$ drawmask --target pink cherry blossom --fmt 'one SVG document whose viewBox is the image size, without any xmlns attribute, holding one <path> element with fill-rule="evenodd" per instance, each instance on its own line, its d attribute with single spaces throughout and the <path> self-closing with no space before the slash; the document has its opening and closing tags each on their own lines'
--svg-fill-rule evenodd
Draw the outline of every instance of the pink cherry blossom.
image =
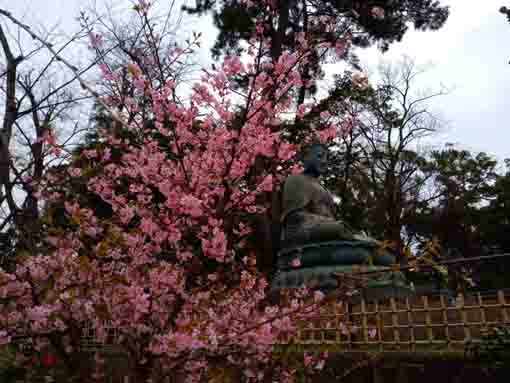
<svg viewBox="0 0 510 383">
<path fill-rule="evenodd" d="M 314 300 L 315 302 L 319 302 L 323 300 L 325 296 L 321 291 L 315 291 L 314 294 Z"/>
<path fill-rule="evenodd" d="M 0 330 L 0 346 L 7 344 L 9 344 L 11 341 L 11 337 L 9 336 L 8 335 L 7 331 L 3 330 Z"/>
<path fill-rule="evenodd" d="M 297 88 L 313 86 L 315 79 L 301 78 L 303 66 L 310 64 L 310 48 L 319 43 L 305 32 L 297 35 L 295 51 L 285 50 L 275 61 L 270 52 L 271 38 L 264 36 L 277 12 L 277 2 L 248 0 L 245 5 L 265 12 L 254 12 L 255 30 L 250 41 L 251 54 L 246 57 L 226 57 L 192 85 L 189 101 L 175 101 L 177 86 L 173 79 L 155 86 L 151 79 L 157 61 L 152 50 L 157 46 L 158 36 L 139 36 L 143 48 L 136 61 L 114 71 L 105 63 L 98 67 L 113 89 L 129 85 L 135 91 L 129 97 L 115 93 L 100 100 L 110 107 L 126 106 L 123 112 L 136 114 L 146 107 L 154 123 L 149 127 L 141 117 L 119 123 L 129 134 L 120 136 L 116 131 L 100 130 L 101 145 L 83 151 L 80 160 L 71 160 L 67 172 L 41 181 L 40 192 L 45 201 L 62 205 L 71 224 L 48 235 L 48 253 L 22 261 L 13 274 L 0 272 L 0 344 L 10 343 L 15 336 L 28 336 L 42 344 L 47 334 L 61 334 L 71 331 L 77 323 L 90 323 L 99 340 L 106 340 L 109 327 L 121 333 L 116 339 L 125 346 L 137 368 L 154 365 L 181 372 L 197 383 L 214 365 L 209 360 L 220 357 L 244 371 L 247 378 L 254 380 L 264 378 L 264 368 L 271 368 L 273 345 L 282 336 L 293 336 L 299 327 L 298 322 L 315 316 L 325 300 L 322 292 L 305 289 L 293 292 L 288 303 L 269 305 L 266 298 L 269 282 L 256 271 L 256 257 L 247 240 L 253 228 L 247 214 L 267 214 L 266 193 L 278 190 L 288 175 L 302 172 L 302 166 L 293 162 L 298 147 L 290 142 L 282 127 L 289 117 L 301 119 L 316 108 L 315 100 L 296 107 L 291 96 Z M 355 116 L 332 115 L 323 111 L 321 126 L 310 130 L 323 141 L 331 140 L 355 124 Z M 107 204 L 110 211 L 107 219 L 88 204 L 84 195 L 71 193 L 64 187 L 69 175 L 82 178 L 89 194 Z M 189 46 L 168 52 L 170 70 L 178 74 L 190 51 Z M 337 41 L 320 47 L 343 54 L 349 46 L 349 37 L 341 36 Z M 324 367 L 324 357 L 305 355 L 304 362 L 310 371 Z M 333 35 L 339 30 L 331 17 L 320 17 L 316 22 Z M 233 77 L 243 73 L 250 79 L 247 90 L 234 88 Z M 150 9 L 149 1 L 138 0 L 134 8 L 142 18 Z M 77 350 L 80 346 L 72 336 L 61 345 L 63 350 Z M 282 365 L 281 381 L 291 380 L 297 371 Z M 48 135 L 43 141 L 54 149 L 58 149 L 55 137 Z M 91 35 L 91 44 L 100 49 L 101 36 Z M 98 359 L 96 375 L 100 379 L 102 361 Z M 353 84 L 364 86 L 365 80 L 353 78 Z M 293 259 L 291 266 L 301 267 L 300 259 Z M 81 166 L 94 169 L 92 177 Z M 237 351 L 225 357 L 225 348 Z"/>
<path fill-rule="evenodd" d="M 313 357 L 307 353 L 304 353 L 303 358 L 304 356 L 304 366 L 307 367 L 312 363 L 313 359 Z"/>
<path fill-rule="evenodd" d="M 343 57 L 347 51 L 347 50 L 349 47 L 349 40 L 345 39 L 339 39 L 336 43 L 334 48 L 337 56 L 339 58 Z"/>
<path fill-rule="evenodd" d="M 272 175 L 268 175 L 270 176 L 266 176 L 262 182 L 262 183 L 259 184 L 259 190 L 261 190 L 265 192 L 271 192 L 273 189 L 273 179 Z"/>
<path fill-rule="evenodd" d="M 367 89 L 369 85 L 368 79 L 367 75 L 361 72 L 357 72 L 353 74 L 352 78 L 352 82 L 354 86 L 362 90 Z"/>
<path fill-rule="evenodd" d="M 90 44 L 92 48 L 96 49 L 101 48 L 101 47 L 103 44 L 103 37 L 99 34 L 92 32 L 89 35 Z"/>
<path fill-rule="evenodd" d="M 115 81 L 117 78 L 111 70 L 108 65 L 103 63 L 99 65 L 99 69 L 100 69 L 105 79 L 109 81 Z"/>
<path fill-rule="evenodd" d="M 68 173 L 73 177 L 77 177 L 81 176 L 82 172 L 81 169 L 77 168 L 69 168 Z"/>
<path fill-rule="evenodd" d="M 384 19 L 385 15 L 385 12 L 383 8 L 376 6 L 374 7 L 372 7 L 370 12 L 373 17 L 377 19 Z"/>
<path fill-rule="evenodd" d="M 320 114 L 321 119 L 326 120 L 328 120 L 331 116 L 331 114 L 327 111 L 322 111 Z"/>
</svg>

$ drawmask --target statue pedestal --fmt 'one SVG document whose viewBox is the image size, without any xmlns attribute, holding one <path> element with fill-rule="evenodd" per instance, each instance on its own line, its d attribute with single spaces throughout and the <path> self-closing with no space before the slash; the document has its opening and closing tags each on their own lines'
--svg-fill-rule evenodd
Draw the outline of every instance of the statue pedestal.
<svg viewBox="0 0 510 383">
<path fill-rule="evenodd" d="M 360 289 L 358 294 L 354 295 L 353 299 L 362 297 L 366 300 L 377 300 L 382 298 L 407 296 L 413 293 L 413 289 L 407 282 L 402 273 L 389 270 L 389 266 L 394 265 L 397 258 L 389 251 L 377 256 L 377 244 L 373 242 L 353 240 L 355 241 L 334 241 L 298 246 L 282 250 L 278 255 L 277 266 L 278 270 L 272 282 L 271 287 L 272 292 L 288 288 L 299 288 L 305 286 L 322 290 L 331 290 L 338 287 L 338 277 L 334 276 L 339 273 L 352 274 L 367 272 L 377 272 L 359 276 L 369 279 L 364 288 Z M 368 264 L 372 258 L 372 265 Z"/>
</svg>

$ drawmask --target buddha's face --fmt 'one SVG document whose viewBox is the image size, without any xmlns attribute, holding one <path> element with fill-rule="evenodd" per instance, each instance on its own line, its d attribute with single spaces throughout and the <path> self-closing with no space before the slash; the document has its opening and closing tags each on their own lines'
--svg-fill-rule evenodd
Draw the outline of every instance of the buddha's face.
<svg viewBox="0 0 510 383">
<path fill-rule="evenodd" d="M 320 175 L 326 170 L 328 158 L 327 154 L 327 150 L 321 145 L 315 143 L 309 150 L 304 157 L 304 163 L 305 173 L 318 177 Z"/>
</svg>

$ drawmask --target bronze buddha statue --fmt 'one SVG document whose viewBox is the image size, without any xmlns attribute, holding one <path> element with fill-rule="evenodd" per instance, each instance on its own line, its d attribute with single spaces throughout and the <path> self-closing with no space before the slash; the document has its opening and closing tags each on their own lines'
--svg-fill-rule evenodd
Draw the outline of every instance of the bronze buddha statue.
<svg viewBox="0 0 510 383">
<path fill-rule="evenodd" d="M 357 233 L 342 221 L 336 220 L 335 213 L 337 208 L 332 195 L 319 181 L 320 177 L 327 165 L 327 150 L 323 145 L 315 143 L 310 145 L 303 154 L 304 174 L 289 176 L 284 184 L 282 200 L 281 231 L 281 244 L 277 259 L 277 272 L 272 284 L 272 289 L 295 288 L 304 285 L 325 289 L 337 287 L 336 279 L 333 274 L 342 272 L 346 273 L 358 271 L 383 269 L 395 263 L 397 257 L 389 252 L 376 256 L 378 245 L 376 240 Z M 399 272 L 397 283 L 392 283 L 396 274 L 388 274 L 383 285 L 387 287 L 402 287 L 406 284 Z M 369 258 L 374 265 L 368 265 Z"/>
<path fill-rule="evenodd" d="M 305 153 L 303 160 L 305 169 L 303 174 L 289 176 L 284 184 L 282 205 L 283 210 L 281 221 L 283 231 L 282 242 L 283 247 L 305 243 L 338 240 L 354 240 L 354 233 L 341 222 L 335 219 L 336 205 L 330 192 L 320 183 L 319 178 L 327 163 L 327 153 L 320 144 L 313 144 Z"/>
</svg>

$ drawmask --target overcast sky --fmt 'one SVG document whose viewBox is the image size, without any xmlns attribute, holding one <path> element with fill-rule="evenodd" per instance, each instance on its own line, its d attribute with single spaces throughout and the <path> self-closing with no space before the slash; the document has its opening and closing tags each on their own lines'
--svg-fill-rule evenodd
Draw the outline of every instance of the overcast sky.
<svg viewBox="0 0 510 383">
<path fill-rule="evenodd" d="M 359 52 L 364 67 L 373 68 L 382 60 L 395 60 L 405 54 L 416 59 L 417 63 L 433 63 L 433 67 L 422 79 L 420 86 L 433 88 L 441 83 L 454 90 L 448 95 L 443 97 L 435 107 L 448 122 L 448 127 L 438 142 L 451 142 L 458 143 L 467 149 L 495 154 L 499 159 L 510 158 L 510 130 L 507 124 L 507 117 L 510 106 L 509 94 L 510 76 L 510 46 L 507 42 L 510 36 L 510 26 L 503 15 L 499 13 L 499 8 L 505 4 L 505 0 L 441 0 L 441 3 L 451 5 L 451 14 L 445 26 L 437 32 L 422 32 L 408 31 L 402 42 L 391 46 L 389 51 L 383 57 L 375 48 Z M 91 4 L 86 0 L 0 0 L 0 7 L 8 10 L 28 24 L 33 25 L 58 25 L 62 31 L 69 33 L 77 27 L 75 19 L 82 4 Z M 193 28 L 207 32 L 208 41 L 204 41 L 206 48 L 211 46 L 214 41 L 214 34 L 202 19 L 199 24 L 194 24 Z M 114 0 L 119 4 L 128 3 L 128 0 Z M 103 0 L 95 0 L 99 5 Z M 333 72 L 342 70 L 333 68 Z"/>
</svg>

